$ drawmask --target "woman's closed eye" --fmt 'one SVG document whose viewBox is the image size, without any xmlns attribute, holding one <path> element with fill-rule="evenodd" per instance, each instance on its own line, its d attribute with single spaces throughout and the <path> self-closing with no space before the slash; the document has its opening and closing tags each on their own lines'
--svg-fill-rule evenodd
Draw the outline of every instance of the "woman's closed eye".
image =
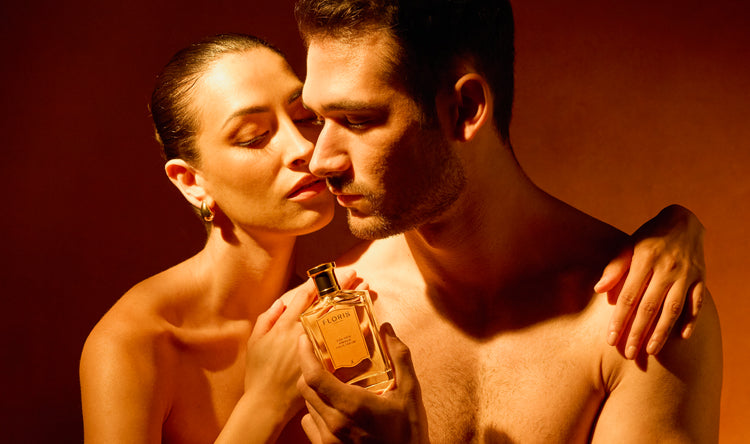
<svg viewBox="0 0 750 444">
<path fill-rule="evenodd" d="M 252 148 L 259 147 L 264 142 L 270 132 L 266 131 L 261 135 L 244 140 L 240 140 L 236 143 L 238 146 Z"/>
<path fill-rule="evenodd" d="M 294 122 L 297 125 L 301 125 L 320 126 L 323 124 L 323 120 L 320 118 L 314 115 L 310 116 L 308 116 L 301 118 L 295 119 Z"/>
<path fill-rule="evenodd" d="M 323 124 L 322 118 L 300 103 L 296 103 L 295 109 L 290 113 L 296 125 L 302 125 L 319 126 Z"/>
</svg>

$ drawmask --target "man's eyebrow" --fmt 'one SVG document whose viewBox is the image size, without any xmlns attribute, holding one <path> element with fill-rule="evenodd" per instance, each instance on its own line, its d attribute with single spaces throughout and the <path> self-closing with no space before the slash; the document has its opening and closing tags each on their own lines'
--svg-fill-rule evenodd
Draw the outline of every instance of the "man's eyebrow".
<svg viewBox="0 0 750 444">
<path fill-rule="evenodd" d="M 322 107 L 324 111 L 379 111 L 386 107 L 385 105 L 381 106 L 375 106 L 371 103 L 361 101 L 347 100 L 341 100 L 336 102 L 328 103 L 324 104 Z"/>
</svg>

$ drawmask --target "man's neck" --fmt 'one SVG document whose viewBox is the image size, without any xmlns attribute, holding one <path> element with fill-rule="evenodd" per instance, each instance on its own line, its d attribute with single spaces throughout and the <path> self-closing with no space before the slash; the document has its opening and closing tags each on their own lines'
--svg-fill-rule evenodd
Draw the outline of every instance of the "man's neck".
<svg viewBox="0 0 750 444">
<path fill-rule="evenodd" d="M 404 234 L 417 263 L 429 284 L 450 291 L 452 287 L 490 290 L 503 286 L 503 282 L 517 277 L 522 267 L 527 268 L 532 257 L 527 248 L 534 234 L 530 227 L 539 225 L 544 219 L 544 214 L 560 203 L 535 186 L 520 168 L 509 147 L 497 146 L 488 151 L 489 155 L 466 160 L 467 184 L 459 199 L 439 218 Z"/>
<path fill-rule="evenodd" d="M 579 268 L 579 265 L 596 263 L 615 253 L 621 233 L 549 195 L 534 184 L 522 170 L 509 146 L 504 146 L 495 139 L 483 144 L 474 144 L 467 152 L 472 153 L 463 157 L 467 179 L 466 188 L 454 205 L 439 218 L 405 234 L 406 241 L 427 285 L 446 295 L 484 294 L 493 299 L 499 294 L 512 294 L 511 289 L 524 288 L 524 282 L 557 279 L 560 269 Z"/>
<path fill-rule="evenodd" d="M 440 313 L 460 330 L 473 337 L 487 339 L 502 330 L 523 328 L 560 315 L 580 310 L 588 303 L 595 281 L 610 255 L 615 256 L 622 234 L 547 194 L 532 183 L 514 161 L 512 166 L 500 167 L 493 173 L 481 170 L 467 182 L 467 188 L 454 206 L 439 219 L 406 233 L 405 238 L 425 285 L 427 298 Z"/>
</svg>

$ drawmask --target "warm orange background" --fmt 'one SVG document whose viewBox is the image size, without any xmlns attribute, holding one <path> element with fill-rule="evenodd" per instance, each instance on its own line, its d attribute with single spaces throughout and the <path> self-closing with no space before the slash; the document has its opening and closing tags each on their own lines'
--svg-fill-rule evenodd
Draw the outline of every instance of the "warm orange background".
<svg viewBox="0 0 750 444">
<path fill-rule="evenodd" d="M 96 320 L 129 286 L 193 253 L 200 247 L 202 228 L 165 178 L 146 107 L 155 74 L 176 49 L 204 35 L 224 31 L 252 32 L 268 37 L 290 55 L 296 67 L 303 67 L 303 54 L 291 16 L 291 1 L 171 1 L 131 0 L 118 5 L 89 1 L 65 2 L 38 1 L 31 6 L 1 2 L 3 55 L 0 79 L 3 203 L 0 331 L 3 374 L 0 401 L 0 435 L 3 442 L 81 442 L 77 362 L 83 341 Z M 710 284 L 719 308 L 723 330 L 725 359 L 721 442 L 742 443 L 750 406 L 748 334 L 742 327 L 750 316 L 750 301 L 740 277 L 748 266 L 750 201 L 750 66 L 749 3 L 738 0 L 699 2 L 638 0 L 627 2 L 514 1 L 517 20 L 517 97 L 512 136 L 520 162 L 536 182 L 551 193 L 624 230 L 631 231 L 669 202 L 681 203 L 696 212 L 707 227 L 706 254 Z"/>
</svg>

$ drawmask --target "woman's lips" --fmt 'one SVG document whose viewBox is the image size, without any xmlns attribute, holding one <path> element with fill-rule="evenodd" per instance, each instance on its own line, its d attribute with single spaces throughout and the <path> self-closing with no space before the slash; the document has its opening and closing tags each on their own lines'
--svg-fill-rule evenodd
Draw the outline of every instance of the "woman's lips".
<svg viewBox="0 0 750 444">
<path fill-rule="evenodd" d="M 326 184 L 324 179 L 318 179 L 302 186 L 297 188 L 286 197 L 291 200 L 305 200 L 316 196 L 322 192 L 326 190 Z"/>
</svg>

